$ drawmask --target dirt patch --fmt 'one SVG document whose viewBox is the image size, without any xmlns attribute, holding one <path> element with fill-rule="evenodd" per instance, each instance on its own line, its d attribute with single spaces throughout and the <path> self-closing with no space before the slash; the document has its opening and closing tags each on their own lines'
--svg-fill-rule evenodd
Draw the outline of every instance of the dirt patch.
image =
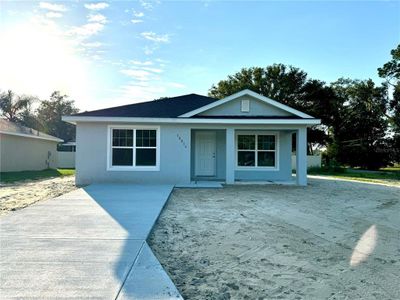
<svg viewBox="0 0 400 300">
<path fill-rule="evenodd" d="M 10 184 L 2 184 L 0 187 L 0 215 L 4 215 L 12 211 L 26 207 L 40 201 L 55 197 L 76 189 L 74 176 L 66 176 L 62 177 L 43 180 L 27 181 L 23 181 Z"/>
<path fill-rule="evenodd" d="M 150 245 L 158 258 L 173 280 L 185 299 L 400 299 L 400 267 L 400 219 L 399 188 L 351 182 L 313 179 L 308 187 L 266 185 L 262 186 L 228 186 L 223 189 L 175 189 L 149 240 Z"/>
</svg>

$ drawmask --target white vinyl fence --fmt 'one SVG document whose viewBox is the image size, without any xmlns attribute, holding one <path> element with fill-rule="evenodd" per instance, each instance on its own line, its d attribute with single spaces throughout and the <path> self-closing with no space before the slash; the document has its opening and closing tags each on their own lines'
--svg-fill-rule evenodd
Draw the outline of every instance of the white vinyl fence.
<svg viewBox="0 0 400 300">
<path fill-rule="evenodd" d="M 317 167 L 321 167 L 321 155 L 308 155 L 307 158 L 307 168 Z M 292 170 L 296 170 L 296 155 L 292 155 Z"/>
<path fill-rule="evenodd" d="M 57 152 L 58 156 L 58 168 L 75 168 L 75 152 L 61 152 L 59 151 Z"/>
</svg>

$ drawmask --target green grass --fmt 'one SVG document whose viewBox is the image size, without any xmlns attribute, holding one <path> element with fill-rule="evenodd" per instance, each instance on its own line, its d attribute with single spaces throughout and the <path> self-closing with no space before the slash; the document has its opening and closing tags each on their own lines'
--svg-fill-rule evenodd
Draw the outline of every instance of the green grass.
<svg viewBox="0 0 400 300">
<path fill-rule="evenodd" d="M 316 175 L 331 176 L 337 178 L 349 179 L 367 182 L 375 182 L 396 181 L 400 181 L 400 169 L 396 168 L 386 168 L 382 170 L 375 172 L 371 172 L 360 170 L 352 170 L 351 173 L 348 169 L 342 168 L 337 169 L 319 168 L 312 168 L 308 170 L 308 174 L 312 175 Z"/>
<path fill-rule="evenodd" d="M 10 172 L 4 172 L 0 173 L 0 182 L 5 183 L 10 183 L 25 180 L 34 180 L 47 178 L 67 176 L 74 175 L 75 173 L 75 169 L 44 169 L 46 170 L 36 171 L 32 171 Z"/>
<path fill-rule="evenodd" d="M 399 171 L 400 173 L 400 167 L 398 164 L 397 166 L 389 167 L 382 168 L 379 170 L 388 171 Z"/>
</svg>

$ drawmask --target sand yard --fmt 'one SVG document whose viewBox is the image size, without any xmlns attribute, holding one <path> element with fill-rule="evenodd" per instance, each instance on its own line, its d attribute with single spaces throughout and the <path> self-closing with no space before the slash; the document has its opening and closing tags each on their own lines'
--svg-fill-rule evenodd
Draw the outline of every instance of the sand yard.
<svg viewBox="0 0 400 300">
<path fill-rule="evenodd" d="M 161 216 L 150 238 L 149 244 L 185 299 L 400 299 L 400 189 L 396 187 L 332 180 L 312 179 L 308 187 L 265 185 L 245 185 L 227 186 L 222 189 L 175 189 Z"/>
<path fill-rule="evenodd" d="M 19 181 L 14 183 L 4 184 L 0 185 L 0 215 L 4 215 L 12 211 L 26 207 L 37 202 L 53 198 L 73 190 L 76 189 L 75 182 L 75 176 L 64 176 L 55 178 L 36 180 L 29 180 Z"/>
</svg>

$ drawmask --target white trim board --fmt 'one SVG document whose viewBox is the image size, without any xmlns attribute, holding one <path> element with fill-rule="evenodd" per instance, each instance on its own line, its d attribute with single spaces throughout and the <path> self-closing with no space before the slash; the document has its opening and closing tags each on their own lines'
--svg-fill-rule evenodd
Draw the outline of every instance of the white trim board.
<svg viewBox="0 0 400 300">
<path fill-rule="evenodd" d="M 295 109 L 276 101 L 247 89 L 241 91 L 222 99 L 221 99 L 192 111 L 186 113 L 179 116 L 180 117 L 191 117 L 198 114 L 233 100 L 246 95 L 253 97 L 268 104 L 278 108 L 295 115 L 302 118 L 313 118 L 313 117 L 300 111 Z"/>
<path fill-rule="evenodd" d="M 15 136 L 24 137 L 30 138 L 39 139 L 50 141 L 59 142 L 64 142 L 64 140 L 54 137 L 53 138 L 51 137 L 38 136 L 34 135 L 19 133 L 14 133 L 2 131 L 0 131 L 0 134 Z"/>
<path fill-rule="evenodd" d="M 317 125 L 321 123 L 321 120 L 312 118 L 310 119 L 221 119 L 199 118 L 151 118 L 123 117 L 100 117 L 78 116 L 63 116 L 61 120 L 68 122 L 72 124 L 76 124 L 78 122 L 102 122 L 125 123 L 144 123 L 161 124 L 165 123 L 182 124 L 232 124 L 236 125 L 249 124 L 255 124 L 266 125 L 270 124 L 277 125 Z"/>
</svg>

